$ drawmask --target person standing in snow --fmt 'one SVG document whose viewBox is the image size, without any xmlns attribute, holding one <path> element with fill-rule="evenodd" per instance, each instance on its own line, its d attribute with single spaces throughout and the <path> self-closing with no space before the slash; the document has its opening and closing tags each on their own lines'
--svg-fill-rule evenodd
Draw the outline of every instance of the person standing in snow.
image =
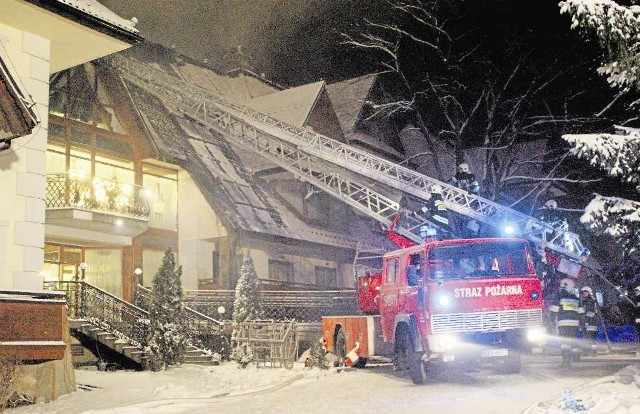
<svg viewBox="0 0 640 414">
<path fill-rule="evenodd" d="M 571 367 L 571 361 L 579 361 L 579 350 L 577 346 L 577 335 L 580 325 L 580 316 L 584 311 L 579 305 L 579 298 L 572 292 L 575 285 L 573 279 L 565 278 L 560 281 L 560 290 L 555 299 L 549 307 L 549 311 L 556 315 L 556 323 L 558 334 L 561 339 L 562 367 Z"/>
<path fill-rule="evenodd" d="M 588 286 L 583 286 L 580 291 L 580 307 L 584 309 L 584 313 L 582 315 L 582 323 L 583 339 L 588 349 L 588 353 L 595 354 L 597 348 L 596 339 L 600 315 L 597 303 L 593 295 L 592 289 Z"/>
</svg>

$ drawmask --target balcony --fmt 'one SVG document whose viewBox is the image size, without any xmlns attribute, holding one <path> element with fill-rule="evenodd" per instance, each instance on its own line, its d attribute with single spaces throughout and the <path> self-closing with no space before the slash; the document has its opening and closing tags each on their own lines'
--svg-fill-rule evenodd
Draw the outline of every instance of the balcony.
<svg viewBox="0 0 640 414">
<path fill-rule="evenodd" d="M 46 175 L 46 199 L 45 197 L 47 234 L 50 238 L 70 239 L 95 239 L 117 244 L 129 244 L 128 238 L 135 237 L 148 229 L 149 204 L 143 187 L 106 179 L 79 177 L 65 172 Z"/>
</svg>

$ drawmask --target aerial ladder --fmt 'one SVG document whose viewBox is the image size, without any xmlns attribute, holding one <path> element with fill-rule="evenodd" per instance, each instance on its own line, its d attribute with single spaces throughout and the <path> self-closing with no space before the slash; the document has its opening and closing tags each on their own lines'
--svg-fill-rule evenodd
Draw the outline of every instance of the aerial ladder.
<svg viewBox="0 0 640 414">
<path fill-rule="evenodd" d="M 520 230 L 518 235 L 577 264 L 584 264 L 589 253 L 576 234 L 568 231 L 558 231 L 553 225 L 455 187 L 354 147 L 306 129 L 297 127 L 249 108 L 230 99 L 123 55 L 114 55 L 108 59 L 119 71 L 122 78 L 152 93 L 166 105 L 209 128 L 222 134 L 233 142 L 260 155 L 304 180 L 348 204 L 360 212 L 375 219 L 387 227 L 393 226 L 400 210 L 397 194 L 405 193 L 419 199 L 429 200 L 431 185 L 441 185 L 443 200 L 451 211 L 499 229 L 509 224 Z M 423 239 L 419 234 L 420 227 L 435 224 L 418 215 L 408 215 L 402 227 L 394 228 L 395 232 L 414 243 L 423 243 Z"/>
</svg>

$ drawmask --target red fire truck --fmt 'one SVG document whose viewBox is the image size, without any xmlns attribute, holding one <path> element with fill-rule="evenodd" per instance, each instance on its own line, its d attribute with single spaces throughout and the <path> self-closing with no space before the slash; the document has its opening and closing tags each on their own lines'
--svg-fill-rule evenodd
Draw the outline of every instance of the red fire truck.
<svg viewBox="0 0 640 414">
<path fill-rule="evenodd" d="M 393 357 L 395 369 L 408 369 L 414 383 L 423 383 L 430 372 L 450 366 L 491 363 L 501 372 L 514 373 L 520 371 L 520 354 L 543 339 L 541 284 L 535 272 L 528 241 L 520 239 L 479 238 L 431 241 L 424 244 L 400 249 L 384 254 L 378 269 L 361 266 L 356 276 L 361 316 L 326 316 L 322 320 L 323 338 L 326 348 L 336 354 L 340 363 L 364 366 L 369 358 L 376 356 Z"/>
</svg>

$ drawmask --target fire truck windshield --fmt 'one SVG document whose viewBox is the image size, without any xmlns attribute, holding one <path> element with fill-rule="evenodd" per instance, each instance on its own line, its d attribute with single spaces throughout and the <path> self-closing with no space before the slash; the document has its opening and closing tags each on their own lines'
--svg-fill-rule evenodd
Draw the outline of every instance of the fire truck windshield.
<svg viewBox="0 0 640 414">
<path fill-rule="evenodd" d="M 429 249 L 427 258 L 428 278 L 432 280 L 486 277 L 503 277 L 535 275 L 534 271 L 529 259 L 527 243 L 516 241 L 487 241 L 483 242 L 435 246 Z"/>
</svg>

